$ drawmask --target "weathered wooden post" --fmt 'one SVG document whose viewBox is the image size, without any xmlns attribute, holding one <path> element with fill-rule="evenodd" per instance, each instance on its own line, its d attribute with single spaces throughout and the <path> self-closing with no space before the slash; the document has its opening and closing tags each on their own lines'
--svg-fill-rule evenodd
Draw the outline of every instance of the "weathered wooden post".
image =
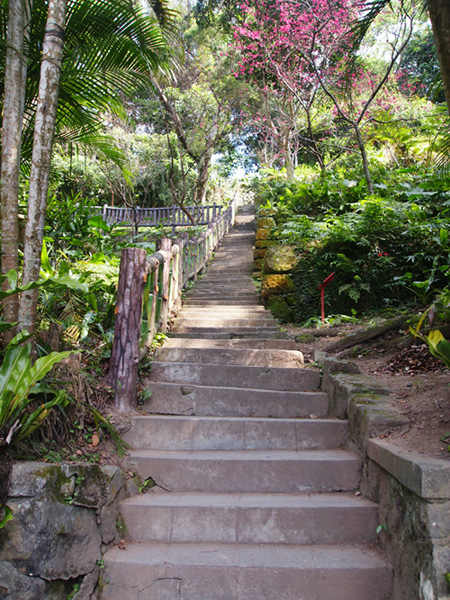
<svg viewBox="0 0 450 600">
<path fill-rule="evenodd" d="M 144 249 L 130 248 L 122 249 L 119 277 L 118 293 L 113 347 L 110 366 L 109 379 L 114 390 L 116 406 L 123 412 L 134 408 L 136 404 L 138 368 L 140 351 L 139 346 L 141 330 L 142 304 L 143 292 L 147 271 L 147 253 Z"/>
<path fill-rule="evenodd" d="M 166 333 L 168 329 L 169 301 L 170 271 L 170 264 L 172 241 L 170 238 L 162 237 L 160 244 L 160 252 L 164 255 L 163 274 L 163 280 L 161 312 L 161 332 Z"/>
<path fill-rule="evenodd" d="M 180 267 L 181 263 L 180 248 L 178 245 L 172 245 L 172 269 L 171 280 L 172 278 L 170 289 L 171 289 L 170 298 L 170 310 L 178 304 L 179 299 L 181 290 L 180 283 Z"/>
</svg>

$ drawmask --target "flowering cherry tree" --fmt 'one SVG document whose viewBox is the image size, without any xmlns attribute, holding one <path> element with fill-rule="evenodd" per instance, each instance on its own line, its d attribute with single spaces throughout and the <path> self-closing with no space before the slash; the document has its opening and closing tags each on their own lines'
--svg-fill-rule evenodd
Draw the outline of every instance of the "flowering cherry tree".
<svg viewBox="0 0 450 600">
<path fill-rule="evenodd" d="M 242 0 L 240 7 L 243 17 L 234 27 L 234 43 L 242 56 L 235 76 L 248 78 L 259 87 L 263 100 L 263 115 L 265 134 L 276 138 L 289 177 L 293 173 L 292 156 L 295 151 L 294 139 L 298 132 L 296 126 L 300 112 L 306 117 L 307 126 L 305 140 L 313 151 L 320 164 L 324 166 L 318 141 L 314 138 L 313 129 L 314 107 L 319 98 L 323 101 L 325 95 L 332 104 L 335 122 L 345 126 L 355 141 L 356 149 L 360 152 L 369 193 L 373 193 L 373 188 L 363 134 L 363 129 L 372 116 L 370 110 L 387 82 L 401 53 L 411 35 L 414 13 L 408 11 L 402 1 L 399 6 L 402 19 L 395 24 L 395 31 L 387 32 L 388 39 L 385 45 L 385 70 L 374 78 L 361 60 L 355 59 L 353 52 L 353 25 L 358 16 L 361 4 L 359 0 Z M 279 98 L 277 118 L 269 110 L 270 99 Z"/>
</svg>

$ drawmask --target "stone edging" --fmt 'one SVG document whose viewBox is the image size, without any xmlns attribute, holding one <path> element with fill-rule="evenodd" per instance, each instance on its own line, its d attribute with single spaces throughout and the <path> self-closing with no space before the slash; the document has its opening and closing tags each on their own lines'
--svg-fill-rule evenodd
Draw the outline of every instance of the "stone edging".
<svg viewBox="0 0 450 600">
<path fill-rule="evenodd" d="M 375 379 L 361 374 L 356 364 L 325 357 L 322 389 L 329 394 L 331 417 L 348 418 L 351 441 L 362 455 L 363 463 L 361 489 L 366 496 L 380 505 L 379 519 L 382 526 L 381 543 L 394 569 L 394 587 L 392 600 L 450 600 L 450 589 L 444 577 L 450 572 L 450 461 L 428 457 L 396 446 L 387 439 L 380 439 L 381 435 L 400 431 L 408 425 L 408 420 L 393 405 L 390 399 L 390 390 Z"/>
</svg>

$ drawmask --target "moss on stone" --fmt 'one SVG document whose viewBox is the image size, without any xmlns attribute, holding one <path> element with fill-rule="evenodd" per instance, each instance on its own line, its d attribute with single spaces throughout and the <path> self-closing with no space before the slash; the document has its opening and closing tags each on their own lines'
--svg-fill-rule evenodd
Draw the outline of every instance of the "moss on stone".
<svg viewBox="0 0 450 600">
<path fill-rule="evenodd" d="M 263 239 L 256 239 L 255 244 L 255 248 L 268 248 L 276 244 L 277 243 L 273 240 Z"/>
<path fill-rule="evenodd" d="M 264 267 L 264 271 L 267 273 L 288 273 L 293 270 L 297 262 L 297 258 L 294 247 L 291 246 L 278 244 L 269 248 L 265 256 Z"/>
<path fill-rule="evenodd" d="M 278 319 L 283 322 L 289 321 L 291 316 L 291 311 L 287 303 L 285 298 L 281 296 L 274 296 L 270 297 L 267 304 L 274 317 Z"/>
<path fill-rule="evenodd" d="M 265 248 L 256 248 L 254 251 L 254 259 L 262 259 L 264 258 L 267 251 L 267 249 Z"/>
<path fill-rule="evenodd" d="M 256 235 L 255 238 L 258 242 L 260 240 L 264 240 L 268 239 L 270 232 L 270 230 L 268 229 L 259 229 L 256 231 Z"/>
<path fill-rule="evenodd" d="M 262 290 L 261 290 L 263 298 L 268 298 L 274 295 L 285 295 L 294 290 L 294 283 L 289 275 L 281 274 L 271 274 L 263 276 L 262 286 Z M 286 300 L 283 301 L 286 303 Z"/>
<path fill-rule="evenodd" d="M 262 217 L 257 220 L 256 227 L 258 229 L 270 229 L 272 228 L 276 225 L 275 220 L 271 217 Z"/>
</svg>

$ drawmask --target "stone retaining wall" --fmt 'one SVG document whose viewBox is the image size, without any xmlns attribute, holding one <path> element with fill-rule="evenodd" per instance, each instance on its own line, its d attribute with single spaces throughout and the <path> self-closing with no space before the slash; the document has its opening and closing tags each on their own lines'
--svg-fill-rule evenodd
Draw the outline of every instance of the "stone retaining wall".
<svg viewBox="0 0 450 600">
<path fill-rule="evenodd" d="M 361 489 L 362 493 L 380 505 L 381 544 L 394 568 L 394 591 L 393 600 L 450 600 L 450 591 L 445 576 L 450 570 L 450 462 L 444 459 L 429 458 L 396 446 L 385 438 L 386 434 L 407 430 L 408 420 L 391 405 L 388 390 L 375 379 L 360 374 L 355 363 L 326 358 L 324 362 L 323 388 L 331 398 L 331 416 L 349 419 L 352 442 L 363 458 L 364 466 Z"/>
<path fill-rule="evenodd" d="M 13 468 L 8 504 L 14 510 L 14 517 L 0 532 L 0 600 L 67 600 L 90 600 L 93 596 L 102 566 L 102 554 L 105 548 L 117 541 L 118 503 L 126 495 L 126 485 L 121 471 L 118 467 L 81 464 L 58 465 L 45 463 L 26 462 L 15 464 Z"/>
<path fill-rule="evenodd" d="M 295 302 L 295 291 L 291 273 L 297 262 L 297 258 L 294 247 L 286 244 L 280 244 L 271 239 L 271 230 L 276 224 L 273 216 L 276 212 L 272 209 L 259 209 L 256 224 L 256 234 L 254 256 L 254 276 L 261 279 L 261 295 L 264 303 L 274 316 L 284 323 L 292 320 L 292 307 Z"/>
</svg>

